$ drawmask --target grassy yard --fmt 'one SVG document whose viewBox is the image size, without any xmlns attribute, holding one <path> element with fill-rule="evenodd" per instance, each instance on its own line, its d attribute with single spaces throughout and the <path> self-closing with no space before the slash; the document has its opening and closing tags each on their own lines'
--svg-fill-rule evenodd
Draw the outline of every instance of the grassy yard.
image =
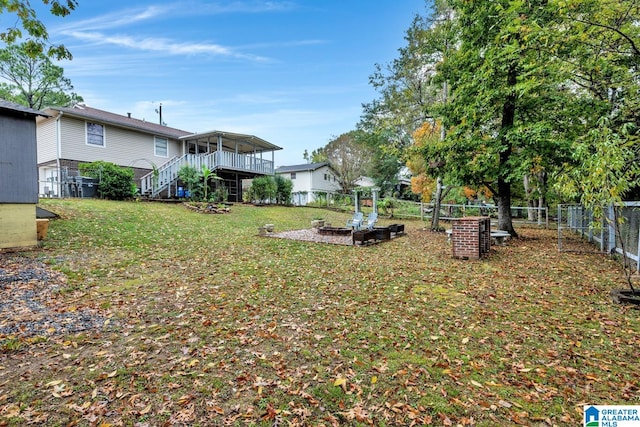
<svg viewBox="0 0 640 427">
<path fill-rule="evenodd" d="M 63 217 L 52 222 L 43 249 L 23 255 L 39 259 L 67 276 L 66 284 L 55 297 L 56 310 L 91 309 L 108 319 L 104 328 L 71 335 L 22 339 L 18 336 L 0 338 L 0 425 L 160 426 L 183 425 L 329 426 L 496 425 L 581 426 L 583 403 L 640 405 L 640 311 L 610 303 L 609 290 L 622 286 L 621 274 L 615 262 L 601 255 L 558 253 L 555 230 L 517 229 L 522 237 L 493 249 L 483 261 L 454 260 L 444 234 L 424 231 L 420 222 L 406 221 L 408 235 L 364 248 L 257 237 L 257 227 L 272 222 L 278 231 L 308 228 L 311 220 L 321 215 L 337 226 L 347 221 L 349 215 L 309 208 L 233 206 L 229 215 L 197 215 L 180 205 L 76 200 L 47 200 L 42 204 Z"/>
</svg>

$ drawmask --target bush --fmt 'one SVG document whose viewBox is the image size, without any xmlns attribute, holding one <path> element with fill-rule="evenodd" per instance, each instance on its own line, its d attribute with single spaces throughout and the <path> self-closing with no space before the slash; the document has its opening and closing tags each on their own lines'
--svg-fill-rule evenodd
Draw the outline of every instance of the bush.
<svg viewBox="0 0 640 427">
<path fill-rule="evenodd" d="M 250 190 L 251 200 L 256 201 L 262 203 L 269 201 L 275 200 L 277 193 L 277 186 L 276 182 L 274 178 L 270 176 L 260 176 L 262 177 L 257 177 L 252 180 L 252 184 Z"/>
<path fill-rule="evenodd" d="M 379 209 L 386 215 L 393 217 L 394 213 L 394 211 L 397 207 L 396 201 L 394 199 L 390 198 L 384 198 L 384 199 L 380 201 L 379 200 L 377 204 Z"/>
<path fill-rule="evenodd" d="M 99 183 L 97 193 L 99 197 L 112 200 L 123 200 L 135 197 L 137 190 L 134 180 L 134 173 L 133 169 L 119 166 L 109 162 L 101 161 L 96 162 L 80 164 L 79 169 L 82 175 L 98 179 Z"/>
<path fill-rule="evenodd" d="M 187 165 L 183 165 L 178 172 L 178 176 L 179 180 L 183 183 L 187 190 L 190 198 L 197 200 L 202 199 L 203 195 L 203 183 L 200 178 L 202 178 L 200 172 L 196 168 Z"/>
<path fill-rule="evenodd" d="M 275 175 L 274 179 L 276 184 L 276 202 L 279 204 L 290 204 L 292 196 L 293 182 L 289 179 L 285 178 L 280 175 Z"/>
</svg>

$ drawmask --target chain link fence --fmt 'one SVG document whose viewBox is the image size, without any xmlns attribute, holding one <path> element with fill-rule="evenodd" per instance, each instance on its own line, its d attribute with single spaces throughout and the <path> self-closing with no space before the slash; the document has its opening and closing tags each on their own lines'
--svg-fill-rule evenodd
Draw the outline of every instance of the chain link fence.
<svg viewBox="0 0 640 427">
<path fill-rule="evenodd" d="M 41 197 L 52 198 L 89 198 L 96 197 L 97 193 L 97 188 L 100 181 L 100 171 L 96 171 L 98 178 L 83 176 L 81 171 L 77 168 L 65 167 L 58 168 L 50 168 L 46 170 L 39 181 L 39 193 Z"/>
<path fill-rule="evenodd" d="M 611 207 L 605 211 L 602 218 L 594 217 L 593 212 L 581 205 L 575 204 L 563 204 L 558 206 L 558 247 L 561 252 L 588 252 L 617 253 L 625 256 L 636 263 L 636 271 L 640 271 L 640 259 L 639 255 L 640 241 L 640 202 L 624 202 L 614 208 Z"/>
</svg>

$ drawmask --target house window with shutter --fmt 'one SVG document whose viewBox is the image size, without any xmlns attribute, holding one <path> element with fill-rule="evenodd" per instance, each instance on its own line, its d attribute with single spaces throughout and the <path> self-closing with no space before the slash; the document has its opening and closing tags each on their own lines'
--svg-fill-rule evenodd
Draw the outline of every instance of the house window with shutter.
<svg viewBox="0 0 640 427">
<path fill-rule="evenodd" d="M 87 145 L 103 147 L 105 146 L 104 131 L 104 126 L 100 124 L 87 122 L 86 125 L 86 143 Z"/>
<path fill-rule="evenodd" d="M 168 140 L 165 138 L 155 136 L 154 152 L 155 156 L 162 157 L 168 157 Z"/>
</svg>

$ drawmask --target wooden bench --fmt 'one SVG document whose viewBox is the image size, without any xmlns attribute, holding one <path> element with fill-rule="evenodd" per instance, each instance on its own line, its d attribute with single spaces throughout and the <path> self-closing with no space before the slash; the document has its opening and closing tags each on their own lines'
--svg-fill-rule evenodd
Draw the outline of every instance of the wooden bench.
<svg viewBox="0 0 640 427">
<path fill-rule="evenodd" d="M 404 234 L 404 230 L 405 228 L 404 224 L 392 224 L 388 226 L 388 227 L 392 233 L 394 233 L 396 236 L 400 234 Z"/>
<path fill-rule="evenodd" d="M 356 242 L 360 242 L 361 245 L 367 244 L 371 240 L 376 240 L 376 235 L 377 235 L 375 230 L 371 230 L 365 229 L 367 230 L 358 230 L 352 232 L 352 241 L 353 245 L 356 245 Z"/>
<path fill-rule="evenodd" d="M 389 227 L 376 227 L 372 230 L 375 232 L 375 239 L 381 241 L 390 240 L 391 238 L 391 231 Z"/>
</svg>

